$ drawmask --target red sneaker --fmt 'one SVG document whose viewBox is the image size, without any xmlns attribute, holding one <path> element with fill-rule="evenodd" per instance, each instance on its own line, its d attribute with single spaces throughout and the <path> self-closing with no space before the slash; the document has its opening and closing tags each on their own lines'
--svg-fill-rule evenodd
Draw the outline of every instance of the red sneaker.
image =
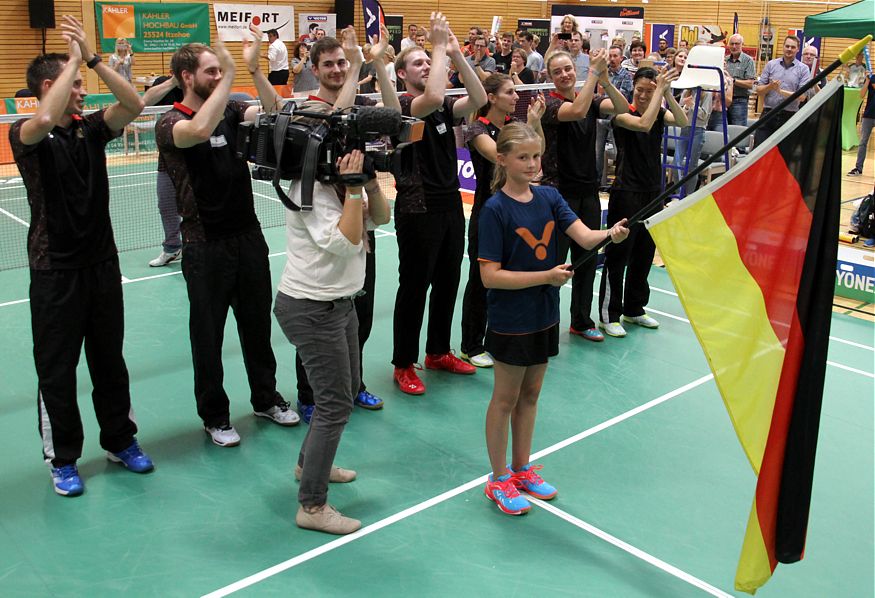
<svg viewBox="0 0 875 598">
<path fill-rule="evenodd" d="M 476 367 L 461 360 L 452 353 L 447 353 L 440 355 L 434 355 L 430 354 L 426 355 L 425 366 L 428 369 L 444 370 L 456 374 L 463 374 L 468 375 L 476 373 Z"/>
<path fill-rule="evenodd" d="M 414 395 L 421 395 L 425 393 L 426 389 L 424 384 L 415 372 L 416 366 L 411 365 L 405 368 L 395 367 L 393 377 L 395 383 L 397 383 L 401 391 L 407 394 Z"/>
</svg>

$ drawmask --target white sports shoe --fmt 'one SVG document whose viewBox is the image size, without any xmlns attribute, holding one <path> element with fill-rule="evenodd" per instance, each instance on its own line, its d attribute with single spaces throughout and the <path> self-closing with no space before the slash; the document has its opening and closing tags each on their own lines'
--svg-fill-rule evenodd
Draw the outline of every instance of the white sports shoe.
<svg viewBox="0 0 875 598">
<path fill-rule="evenodd" d="M 461 353 L 460 356 L 463 360 L 478 368 L 490 368 L 494 366 L 494 361 L 492 357 L 489 353 L 484 351 L 484 352 L 471 356 L 465 353 Z"/>
<path fill-rule="evenodd" d="M 223 447 L 231 447 L 239 445 L 241 440 L 240 436 L 232 426 L 229 425 L 225 425 L 220 427 L 205 427 L 204 430 L 211 438 L 214 444 Z"/>
<path fill-rule="evenodd" d="M 654 329 L 659 327 L 659 323 L 653 318 L 646 314 L 642 314 L 644 315 L 631 317 L 623 315 L 622 319 L 623 321 L 631 323 L 647 328 Z"/>
<path fill-rule="evenodd" d="M 300 416 L 290 408 L 290 404 L 284 401 L 264 411 L 257 411 L 253 413 L 257 416 L 267 418 L 282 426 L 292 426 L 297 425 L 300 421 Z"/>
<path fill-rule="evenodd" d="M 613 322 L 609 323 L 599 322 L 598 327 L 602 329 L 609 336 L 621 338 L 626 336 L 626 331 L 623 327 L 619 322 Z"/>
<path fill-rule="evenodd" d="M 160 255 L 156 258 L 150 261 L 149 264 L 150 267 L 160 267 L 165 266 L 179 258 L 181 254 L 181 250 L 177 250 L 177 252 L 169 253 L 162 251 Z"/>
</svg>

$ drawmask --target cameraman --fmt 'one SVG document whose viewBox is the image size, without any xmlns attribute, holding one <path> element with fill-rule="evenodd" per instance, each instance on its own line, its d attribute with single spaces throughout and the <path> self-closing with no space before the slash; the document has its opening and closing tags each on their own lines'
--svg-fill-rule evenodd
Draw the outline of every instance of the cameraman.
<svg viewBox="0 0 875 598">
<path fill-rule="evenodd" d="M 346 53 L 336 38 L 325 37 L 314 45 L 311 51 L 313 62 L 312 71 L 319 84 L 319 89 L 300 106 L 302 110 L 327 112 L 336 107 L 348 107 L 352 104 L 372 106 L 377 104 L 374 100 L 353 94 L 355 90 L 344 90 L 344 85 L 351 74 L 350 64 L 360 58 L 357 49 L 354 29 L 348 28 L 340 33 L 348 47 Z M 375 257 L 375 237 L 373 231 L 367 231 L 368 246 L 363 294 L 355 298 L 355 307 L 359 322 L 358 335 L 360 364 L 364 346 L 370 335 L 373 319 L 376 270 Z M 380 39 L 374 37 L 370 51 L 376 75 L 380 85 L 383 106 L 400 111 L 400 103 L 389 78 L 383 57 L 389 46 L 389 31 L 382 25 Z M 298 410 L 306 423 L 310 422 L 315 407 L 314 394 L 300 356 L 296 354 L 296 370 L 298 401 Z M 361 374 L 360 382 L 353 396 L 354 404 L 367 410 L 380 410 L 383 406 L 383 400 L 368 392 Z M 272 102 L 261 98 L 268 112 L 284 100 L 274 93 Z M 371 180 L 366 188 L 367 197 L 380 190 L 376 180 Z"/>
<path fill-rule="evenodd" d="M 186 44 L 174 52 L 170 67 L 185 96 L 156 123 L 156 142 L 176 191 L 177 203 L 181 220 L 183 269 L 190 305 L 190 334 L 194 372 L 194 387 L 198 413 L 207 433 L 217 446 L 237 446 L 241 438 L 230 424 L 229 399 L 223 387 L 222 348 L 225 324 L 229 307 L 234 311 L 255 414 L 287 427 L 297 424 L 300 419 L 276 391 L 276 362 L 270 342 L 271 282 L 267 247 L 255 211 L 249 170 L 245 161 L 236 155 L 238 124 L 255 119 L 259 108 L 228 100 L 236 69 L 232 56 L 221 42 L 214 49 L 201 44 Z M 261 91 L 273 88 L 260 69 L 250 69 L 255 85 Z M 247 63 L 258 59 L 256 45 L 248 44 L 243 51 Z"/>
<path fill-rule="evenodd" d="M 359 298 L 366 283 L 366 263 L 370 262 L 366 224 L 379 225 L 389 221 L 388 202 L 374 178 L 363 185 L 325 185 L 319 182 L 314 183 L 312 211 L 290 211 L 286 213 L 287 237 L 287 260 L 276 297 L 274 311 L 280 327 L 294 345 L 303 370 L 299 369 L 299 383 L 303 372 L 309 382 L 316 407 L 295 468 L 295 477 L 300 480 L 299 497 L 300 506 L 295 519 L 299 527 L 335 534 L 349 534 L 360 528 L 360 521 L 342 515 L 327 503 L 328 482 L 350 482 L 357 476 L 354 471 L 334 467 L 333 462 L 341 436 L 353 407 L 354 389 L 360 388 Z M 355 42 L 354 29 L 348 28 L 342 32 L 343 47 L 334 38 L 325 38 L 313 45 L 314 70 L 320 82 L 318 96 L 312 96 L 302 108 L 313 111 L 327 111 L 349 107 L 354 102 L 362 56 Z M 340 175 L 362 173 L 364 153 L 356 150 L 337 160 Z M 370 306 L 366 317 L 370 320 L 373 307 L 373 274 L 371 270 L 371 287 L 365 295 Z M 385 103 L 398 103 L 390 86 L 383 84 Z M 295 181 L 290 196 L 300 204 L 301 181 Z M 377 55 L 378 78 L 387 76 L 381 58 Z M 383 41 L 374 46 L 381 55 L 389 36 L 384 32 Z"/>
<path fill-rule="evenodd" d="M 406 84 L 407 93 L 401 97 L 402 114 L 423 119 L 425 123 L 423 139 L 402 152 L 402 171 L 396 174 L 395 223 L 399 253 L 399 284 L 394 311 L 393 379 L 404 393 L 416 395 L 423 394 L 426 388 L 415 370 L 427 293 L 431 286 L 425 367 L 460 374 L 474 374 L 475 368 L 450 352 L 451 325 L 460 278 L 465 239 L 465 220 L 459 188 L 455 139 L 453 125 L 464 116 L 473 113 L 488 101 L 480 80 L 463 54 L 443 15 L 439 12 L 431 14 L 431 42 L 434 50 L 431 59 L 420 47 L 408 48 L 400 53 L 395 64 L 397 76 Z M 464 82 L 468 97 L 445 97 L 447 55 L 451 58 Z"/>
</svg>

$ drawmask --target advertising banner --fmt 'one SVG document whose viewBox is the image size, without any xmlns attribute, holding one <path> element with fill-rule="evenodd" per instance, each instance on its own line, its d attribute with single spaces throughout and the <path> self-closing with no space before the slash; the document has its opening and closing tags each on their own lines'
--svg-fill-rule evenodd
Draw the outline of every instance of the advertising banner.
<svg viewBox="0 0 875 598">
<path fill-rule="evenodd" d="M 378 0 L 362 0 L 363 15 L 366 32 L 366 41 L 371 42 L 375 35 L 379 40 L 380 34 L 380 25 L 385 24 L 385 19 L 383 10 Z"/>
<path fill-rule="evenodd" d="M 645 25 L 645 34 L 643 39 L 647 46 L 648 52 L 658 51 L 660 40 L 665 40 L 669 48 L 675 46 L 674 37 L 675 39 L 675 26 L 671 24 L 664 24 L 654 23 Z"/>
<path fill-rule="evenodd" d="M 315 40 L 315 32 L 316 28 L 325 30 L 327 36 L 332 37 L 336 37 L 336 15 L 327 13 L 298 13 L 298 19 L 299 25 L 298 30 L 300 39 L 307 35 L 311 40 Z"/>
<path fill-rule="evenodd" d="M 275 5 L 237 4 L 213 4 L 215 21 L 219 39 L 224 42 L 250 40 L 248 29 L 250 22 L 265 32 L 273 28 L 278 31 L 280 41 L 295 41 L 294 18 L 294 10 L 293 6 Z"/>
<path fill-rule="evenodd" d="M 527 31 L 539 37 L 540 41 L 537 47 L 538 52 L 543 55 L 549 46 L 550 40 L 550 21 L 547 19 L 518 19 L 517 29 Z"/>
<path fill-rule="evenodd" d="M 398 54 L 401 50 L 401 42 L 405 35 L 403 28 L 403 15 L 384 15 L 385 24 L 389 32 L 390 38 L 390 43 Z"/>
<path fill-rule="evenodd" d="M 183 44 L 196 42 L 210 44 L 209 12 L 207 3 L 170 3 L 166 4 L 137 2 L 119 3 L 95 2 L 97 28 L 101 51 L 105 53 L 115 52 L 116 38 L 126 38 L 131 44 L 133 53 L 144 52 L 173 52 Z"/>
</svg>

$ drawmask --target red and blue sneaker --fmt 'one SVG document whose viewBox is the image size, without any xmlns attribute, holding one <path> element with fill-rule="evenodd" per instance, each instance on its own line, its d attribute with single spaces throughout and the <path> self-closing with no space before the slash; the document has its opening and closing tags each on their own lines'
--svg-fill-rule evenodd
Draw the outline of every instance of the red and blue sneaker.
<svg viewBox="0 0 875 598">
<path fill-rule="evenodd" d="M 545 481 L 536 471 L 542 469 L 542 465 L 537 465 L 527 464 L 518 471 L 514 471 L 509 465 L 508 468 L 512 480 L 517 489 L 521 490 L 534 497 L 543 500 L 551 500 L 557 495 L 557 491 L 555 487 Z"/>
<path fill-rule="evenodd" d="M 521 515 L 527 513 L 531 508 L 530 502 L 520 495 L 514 483 L 510 474 L 501 475 L 497 480 L 493 480 L 493 476 L 490 473 L 485 488 L 485 493 L 488 498 L 494 502 L 502 512 L 511 515 Z"/>
</svg>

